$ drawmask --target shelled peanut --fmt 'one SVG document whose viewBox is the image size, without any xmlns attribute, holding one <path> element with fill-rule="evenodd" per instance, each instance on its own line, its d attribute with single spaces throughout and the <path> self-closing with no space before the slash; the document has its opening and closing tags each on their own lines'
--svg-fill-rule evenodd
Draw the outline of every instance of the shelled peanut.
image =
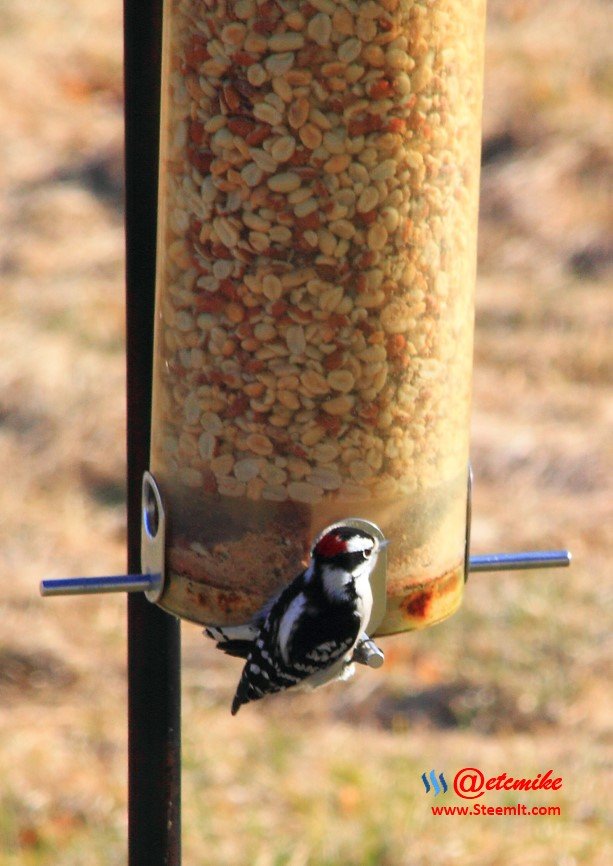
<svg viewBox="0 0 613 866">
<path fill-rule="evenodd" d="M 262 0 L 168 0 L 169 46 L 162 132 L 162 226 L 158 281 L 159 324 L 156 411 L 162 423 L 154 435 L 154 458 L 178 483 L 197 492 L 266 502 L 335 503 L 357 500 L 392 501 L 466 475 L 480 118 L 481 43 L 485 0 Z"/>
</svg>

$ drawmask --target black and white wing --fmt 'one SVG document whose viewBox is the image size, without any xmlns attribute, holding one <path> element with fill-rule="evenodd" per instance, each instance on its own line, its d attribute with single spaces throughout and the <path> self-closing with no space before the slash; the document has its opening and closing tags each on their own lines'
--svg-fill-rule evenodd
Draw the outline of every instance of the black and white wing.
<svg viewBox="0 0 613 866">
<path fill-rule="evenodd" d="M 242 704 L 299 685 L 320 685 L 339 674 L 350 659 L 351 653 L 360 633 L 361 618 L 349 605 L 331 605 L 324 611 L 311 606 L 307 597 L 293 583 L 281 595 L 270 611 L 247 658 L 232 706 L 232 714 L 236 713 Z"/>
</svg>

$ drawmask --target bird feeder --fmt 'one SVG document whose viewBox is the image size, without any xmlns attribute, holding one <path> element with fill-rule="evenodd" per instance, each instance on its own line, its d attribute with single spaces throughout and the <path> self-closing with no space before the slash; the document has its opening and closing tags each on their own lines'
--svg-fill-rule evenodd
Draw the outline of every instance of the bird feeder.
<svg viewBox="0 0 613 866">
<path fill-rule="evenodd" d="M 469 551 L 470 510 L 469 433 L 483 70 L 484 0 L 387 0 L 340 4 L 327 0 L 305 2 L 168 0 L 164 7 L 156 289 L 150 469 L 143 486 L 143 578 L 106 588 L 141 589 L 146 580 L 148 597 L 173 614 L 205 625 L 230 626 L 247 623 L 305 564 L 314 537 L 328 525 L 354 518 L 371 522 L 391 543 L 379 577 L 377 635 L 419 628 L 444 620 L 458 608 L 471 562 Z M 569 564 L 566 552 L 483 558 L 475 569 Z M 162 515 L 165 535 L 156 534 Z"/>
<path fill-rule="evenodd" d="M 357 515 L 376 524 L 391 541 L 387 561 L 387 612 L 377 631 L 381 634 L 429 625 L 450 615 L 460 604 L 464 582 L 469 424 L 480 143 L 484 2 L 408 3 L 397 0 L 340 5 L 328 0 L 282 6 L 271 2 L 202 3 L 166 3 L 162 120 L 151 470 L 161 488 L 170 518 L 167 540 L 167 586 L 160 603 L 175 614 L 207 624 L 232 625 L 245 622 L 302 567 L 314 537 L 327 525 Z"/>
</svg>

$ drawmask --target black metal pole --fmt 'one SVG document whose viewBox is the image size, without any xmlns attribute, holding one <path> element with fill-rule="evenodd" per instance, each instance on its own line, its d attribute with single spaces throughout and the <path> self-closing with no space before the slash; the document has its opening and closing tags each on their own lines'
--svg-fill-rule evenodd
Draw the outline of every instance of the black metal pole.
<svg viewBox="0 0 613 866">
<path fill-rule="evenodd" d="M 140 572 L 141 478 L 149 463 L 155 272 L 162 0 L 124 0 L 125 159 L 126 197 L 127 437 L 128 573 Z M 146 600 L 143 593 L 128 595 L 128 866 L 180 866 L 180 622 Z"/>
</svg>

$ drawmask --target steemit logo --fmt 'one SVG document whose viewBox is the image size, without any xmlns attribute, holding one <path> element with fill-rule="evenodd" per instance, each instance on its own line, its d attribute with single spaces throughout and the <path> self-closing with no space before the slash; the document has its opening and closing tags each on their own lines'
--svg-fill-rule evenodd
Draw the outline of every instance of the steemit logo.
<svg viewBox="0 0 613 866">
<path fill-rule="evenodd" d="M 438 796 L 440 792 L 446 793 L 448 789 L 448 786 L 442 772 L 437 778 L 435 770 L 431 770 L 427 777 L 425 771 L 421 776 L 425 789 L 426 793 L 429 793 L 432 787 L 434 790 L 434 796 Z"/>
</svg>

